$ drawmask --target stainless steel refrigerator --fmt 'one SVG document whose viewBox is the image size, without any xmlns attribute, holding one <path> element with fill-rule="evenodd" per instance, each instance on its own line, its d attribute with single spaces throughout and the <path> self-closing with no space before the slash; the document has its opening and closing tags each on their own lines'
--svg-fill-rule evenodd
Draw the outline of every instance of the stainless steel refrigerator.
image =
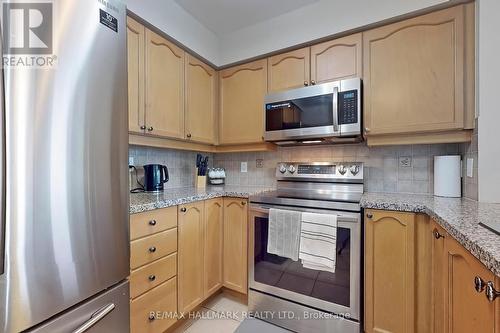
<svg viewBox="0 0 500 333">
<path fill-rule="evenodd" d="M 3 57 L 22 59 L 26 52 L 36 53 L 26 56 L 40 59 L 55 56 L 53 65 L 31 66 L 16 64 L 3 67 L 1 142 L 2 160 L 1 166 L 0 291 L 0 332 L 19 332 L 25 330 L 36 332 L 129 332 L 129 288 L 126 279 L 129 271 L 128 190 L 127 174 L 128 158 L 126 6 L 117 0 L 54 0 L 45 2 L 52 6 L 29 8 L 34 4 L 3 6 L 3 16 L 18 22 L 3 24 Z M 41 17 L 44 25 L 40 31 Z M 25 31 L 24 38 L 18 38 Z"/>
</svg>

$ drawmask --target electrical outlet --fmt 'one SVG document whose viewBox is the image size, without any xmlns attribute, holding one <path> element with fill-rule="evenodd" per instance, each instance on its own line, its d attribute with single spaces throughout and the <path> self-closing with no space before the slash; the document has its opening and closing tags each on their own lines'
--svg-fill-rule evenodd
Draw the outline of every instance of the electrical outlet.
<svg viewBox="0 0 500 333">
<path fill-rule="evenodd" d="M 412 165 L 412 157 L 408 156 L 403 156 L 399 157 L 399 166 L 402 167 L 411 167 Z"/>
<path fill-rule="evenodd" d="M 262 159 L 256 159 L 256 168 L 263 168 L 264 160 Z"/>
<path fill-rule="evenodd" d="M 467 177 L 472 178 L 473 176 L 473 165 L 474 159 L 472 158 L 467 158 L 466 171 Z"/>
<path fill-rule="evenodd" d="M 129 165 L 134 165 L 134 158 L 133 157 L 129 157 Z"/>
<path fill-rule="evenodd" d="M 240 171 L 243 173 L 247 173 L 248 169 L 248 163 L 246 162 L 241 162 L 241 167 Z"/>
</svg>

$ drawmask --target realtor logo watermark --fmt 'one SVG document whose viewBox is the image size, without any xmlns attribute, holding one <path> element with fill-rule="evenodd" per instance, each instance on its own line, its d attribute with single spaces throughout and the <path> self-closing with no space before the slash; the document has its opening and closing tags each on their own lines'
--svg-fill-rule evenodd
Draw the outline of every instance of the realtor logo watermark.
<svg viewBox="0 0 500 333">
<path fill-rule="evenodd" d="M 53 53 L 53 1 L 30 2 L 8 1 L 3 3 L 2 11 L 3 47 L 3 54 L 2 65 L 5 67 L 31 67 L 35 68 L 46 67 L 54 67 L 57 58 Z"/>
</svg>

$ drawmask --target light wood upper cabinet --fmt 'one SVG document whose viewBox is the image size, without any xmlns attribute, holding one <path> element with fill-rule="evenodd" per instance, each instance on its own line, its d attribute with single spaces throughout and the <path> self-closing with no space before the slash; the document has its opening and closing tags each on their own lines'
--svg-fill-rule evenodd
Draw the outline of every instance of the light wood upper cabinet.
<svg viewBox="0 0 500 333">
<path fill-rule="evenodd" d="M 220 99 L 219 132 L 219 144 L 235 144 L 258 143 L 263 141 L 264 127 L 264 98 L 267 92 L 267 60 L 260 60 L 253 62 L 223 70 L 219 74 L 219 95 Z"/>
<path fill-rule="evenodd" d="M 215 70 L 189 54 L 186 54 L 186 64 L 185 68 L 186 82 L 185 129 L 185 138 L 194 141 L 205 143 L 214 144 L 215 138 L 216 101 L 217 97 L 216 95 L 217 77 Z"/>
<path fill-rule="evenodd" d="M 415 286 L 414 282 L 415 272 L 415 225 L 416 215 L 411 213 L 394 212 L 374 210 L 367 210 L 365 222 L 365 331 L 369 333 L 374 332 L 414 332 L 415 324 Z"/>
<path fill-rule="evenodd" d="M 239 198 L 224 198 L 224 286 L 228 288 L 244 294 L 247 294 L 247 255 L 248 251 L 247 247 L 248 243 L 247 239 L 248 235 L 248 220 L 247 200 Z"/>
<path fill-rule="evenodd" d="M 204 264 L 203 251 L 204 206 L 204 201 L 179 206 L 178 221 L 178 312 L 187 312 L 193 309 L 204 300 L 203 279 Z"/>
<path fill-rule="evenodd" d="M 317 84 L 344 79 L 358 77 L 362 77 L 362 34 L 359 33 L 351 35 L 311 46 L 310 50 L 311 56 L 311 82 Z"/>
<path fill-rule="evenodd" d="M 461 5 L 367 31 L 363 33 L 364 107 L 364 118 L 367 137 L 385 134 L 436 132 L 459 130 L 469 127 L 466 113 L 474 110 L 465 110 L 465 99 L 464 83 L 466 68 L 465 49 L 471 46 L 465 44 L 466 16 L 466 7 Z"/>
<path fill-rule="evenodd" d="M 219 289 L 222 285 L 222 273 L 223 267 L 222 263 L 223 249 L 223 211 L 224 207 L 222 198 L 218 198 L 205 201 L 204 237 L 204 297 L 207 298 Z"/>
<path fill-rule="evenodd" d="M 485 295 L 485 291 L 477 292 L 475 288 L 475 280 L 476 276 L 482 279 L 485 283 L 496 280 L 494 274 L 490 271 L 462 246 L 433 221 L 433 233 L 438 232 L 438 238 L 433 237 L 432 254 L 432 269 L 434 317 L 434 332 L 458 333 L 475 332 L 497 332 L 500 319 L 500 298 L 491 303 Z"/>
<path fill-rule="evenodd" d="M 145 119 L 144 72 L 144 51 L 145 27 L 133 19 L 127 16 L 128 67 L 128 104 L 129 126 L 129 131 L 136 133 L 144 133 Z"/>
<path fill-rule="evenodd" d="M 268 58 L 268 90 L 272 92 L 284 90 L 301 87 L 305 85 L 309 85 L 310 77 L 310 48 L 308 47 L 281 54 L 279 54 Z"/>
<path fill-rule="evenodd" d="M 145 50 L 146 56 L 146 112 L 147 126 L 146 133 L 158 136 L 174 138 L 184 138 L 184 51 L 158 34 L 146 29 L 146 46 Z"/>
</svg>

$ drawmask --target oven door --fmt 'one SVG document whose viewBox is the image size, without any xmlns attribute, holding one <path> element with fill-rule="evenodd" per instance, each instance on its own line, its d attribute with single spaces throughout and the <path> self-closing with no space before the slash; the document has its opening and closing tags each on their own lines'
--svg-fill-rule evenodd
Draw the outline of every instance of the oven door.
<svg viewBox="0 0 500 333">
<path fill-rule="evenodd" d="M 251 204 L 250 209 L 249 242 L 249 288 L 258 291 L 326 312 L 347 316 L 351 319 L 360 321 L 360 271 L 361 259 L 360 255 L 361 231 L 360 213 L 353 213 L 340 211 L 292 208 L 284 206 L 257 204 Z M 268 224 L 269 208 L 290 209 L 307 212 L 338 215 L 337 242 L 337 257 L 335 273 L 303 268 L 299 261 L 281 257 L 267 252 Z"/>
<path fill-rule="evenodd" d="M 340 136 L 340 129 L 338 125 L 338 92 L 340 88 L 340 82 L 331 82 L 324 84 L 285 91 L 267 95 L 265 101 L 265 139 L 268 141 L 274 141 L 309 138 L 318 138 Z"/>
</svg>

